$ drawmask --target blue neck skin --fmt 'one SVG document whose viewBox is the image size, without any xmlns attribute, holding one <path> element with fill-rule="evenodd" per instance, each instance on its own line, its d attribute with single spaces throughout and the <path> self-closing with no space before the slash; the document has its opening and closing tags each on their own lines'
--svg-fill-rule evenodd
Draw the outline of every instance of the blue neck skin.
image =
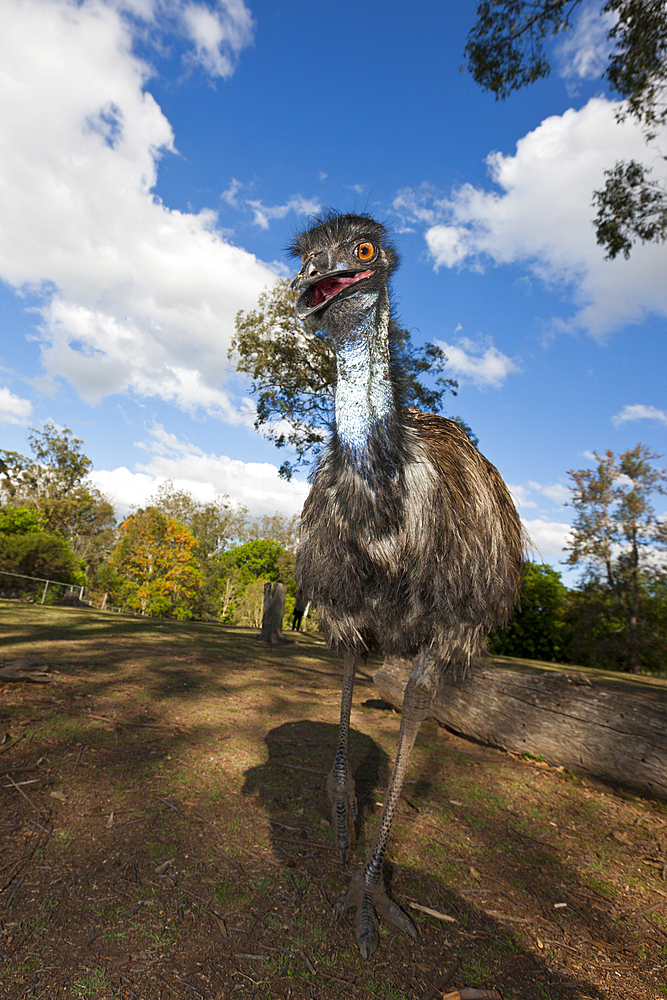
<svg viewBox="0 0 667 1000">
<path fill-rule="evenodd" d="M 358 460 L 362 460 L 367 453 L 372 430 L 377 424 L 386 420 L 394 409 L 393 393 L 390 375 L 390 359 L 388 341 L 388 328 L 389 310 L 386 296 L 369 295 L 358 312 L 353 337 L 336 339 L 337 377 L 335 396 L 335 412 L 338 437 L 345 451 Z"/>
</svg>

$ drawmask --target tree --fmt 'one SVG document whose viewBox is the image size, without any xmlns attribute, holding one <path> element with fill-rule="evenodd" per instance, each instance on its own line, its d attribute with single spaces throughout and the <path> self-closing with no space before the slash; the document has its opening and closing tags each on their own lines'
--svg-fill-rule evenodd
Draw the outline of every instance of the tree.
<svg viewBox="0 0 667 1000">
<path fill-rule="evenodd" d="M 661 456 L 651 454 L 647 447 L 639 444 L 617 457 L 609 449 L 602 458 L 596 453 L 597 469 L 572 470 L 567 473 L 573 480 L 571 505 L 577 512 L 572 528 L 572 540 L 567 561 L 571 565 L 582 563 L 587 567 L 588 579 L 596 584 L 606 583 L 616 614 L 623 622 L 627 636 L 626 663 L 629 670 L 639 674 L 642 642 L 642 620 L 640 616 L 642 590 L 647 581 L 664 579 L 667 569 L 662 550 L 667 546 L 667 522 L 656 515 L 652 500 L 653 494 L 666 494 L 667 470 L 654 468 L 650 463 Z"/>
<path fill-rule="evenodd" d="M 202 578 L 195 554 L 197 542 L 187 528 L 155 508 L 149 507 L 133 514 L 124 521 L 119 530 L 119 538 L 109 563 L 109 589 L 112 596 L 122 607 L 147 615 L 185 619 L 193 617 L 198 603 Z"/>
<path fill-rule="evenodd" d="M 72 549 L 93 570 L 106 555 L 112 543 L 112 529 L 115 523 L 113 507 L 88 480 L 93 462 L 81 452 L 82 440 L 74 438 L 69 427 L 60 431 L 49 421 L 41 432 L 33 427 L 28 438 L 34 457 L 30 458 L 17 453 L 0 449 L 0 492 L 8 506 L 32 507 L 42 514 L 44 531 L 58 533 L 70 543 Z"/>
<path fill-rule="evenodd" d="M 219 578 L 217 588 L 221 605 L 224 600 L 226 617 L 221 616 L 222 620 L 242 624 L 261 625 L 264 587 L 266 583 L 285 583 L 291 606 L 297 589 L 294 574 L 295 557 L 293 552 L 285 549 L 276 541 L 268 539 L 256 539 L 233 548 L 218 558 Z"/>
<path fill-rule="evenodd" d="M 525 567 L 520 606 L 510 623 L 490 639 L 489 648 L 494 654 L 560 662 L 564 662 L 569 638 L 565 618 L 568 596 L 568 590 L 562 582 L 561 574 L 550 566 L 528 562 Z"/>
<path fill-rule="evenodd" d="M 198 555 L 203 559 L 225 551 L 238 534 L 237 520 L 227 495 L 216 495 L 214 500 L 204 503 L 196 501 L 188 491 L 176 488 L 171 480 L 166 480 L 147 501 L 147 507 L 155 508 L 185 527 L 189 530 L 197 542 Z"/>
<path fill-rule="evenodd" d="M 310 325 L 297 319 L 295 312 L 297 293 L 290 290 L 288 281 L 284 278 L 260 295 L 257 310 L 237 313 L 235 334 L 228 355 L 236 361 L 237 370 L 251 376 L 251 391 L 258 398 L 255 428 L 262 431 L 280 448 L 288 445 L 296 450 L 297 462 L 284 461 L 279 470 L 280 476 L 289 480 L 298 468 L 307 464 L 309 452 L 317 456 L 326 441 L 333 414 L 333 389 L 336 377 L 335 353 L 329 342 Z M 441 349 L 432 343 L 417 348 L 412 344 L 409 331 L 394 324 L 393 332 L 405 373 L 408 404 L 432 412 L 439 412 L 444 394 L 449 391 L 456 396 L 457 382 L 443 377 L 446 357 Z M 477 440 L 464 422 L 455 418 L 476 445 Z M 436 386 L 431 389 L 421 380 L 428 373 Z"/>
<path fill-rule="evenodd" d="M 477 20 L 469 34 L 465 51 L 468 57 L 468 67 L 477 83 L 494 93 L 497 99 L 506 99 L 510 93 L 549 75 L 550 65 L 544 49 L 544 39 L 569 29 L 575 8 L 582 0 L 482 0 L 477 7 Z M 607 37 L 613 46 L 603 78 L 624 101 L 616 115 L 619 122 L 630 116 L 642 126 L 648 144 L 654 141 L 659 129 L 667 120 L 667 6 L 663 0 L 608 0 L 600 9 L 600 17 L 612 15 Z M 667 190 L 649 177 L 651 169 L 633 161 L 620 161 L 606 172 L 606 184 L 593 195 L 598 212 L 595 221 L 597 241 L 607 249 L 607 258 L 613 259 L 621 252 L 627 259 L 635 240 L 661 242 L 667 240 Z"/>
<path fill-rule="evenodd" d="M 44 515 L 34 508 L 18 507 L 5 507 L 0 510 L 0 572 L 0 587 L 32 592 L 37 589 L 34 583 L 5 575 L 5 573 L 36 577 L 81 586 L 85 579 L 82 561 L 72 550 L 67 541 L 57 533 L 50 533 L 44 530 Z"/>
<path fill-rule="evenodd" d="M 630 633 L 628 619 L 604 578 L 587 578 L 578 589 L 570 592 L 565 617 L 568 640 L 568 661 L 585 666 L 609 670 L 627 671 L 629 664 L 628 650 Z M 638 618 L 640 636 L 639 649 L 639 665 L 641 672 L 660 674 L 667 672 L 667 579 L 653 576 L 647 579 L 640 575 L 639 587 Z M 621 564 L 619 572 L 624 572 Z"/>
</svg>

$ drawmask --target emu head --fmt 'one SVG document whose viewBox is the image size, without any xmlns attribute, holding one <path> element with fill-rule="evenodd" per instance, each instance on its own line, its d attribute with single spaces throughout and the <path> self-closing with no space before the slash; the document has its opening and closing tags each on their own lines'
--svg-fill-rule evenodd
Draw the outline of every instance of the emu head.
<svg viewBox="0 0 667 1000">
<path fill-rule="evenodd" d="M 337 313 L 344 302 L 348 311 L 355 301 L 368 303 L 368 297 L 377 298 L 382 288 L 386 289 L 389 278 L 399 263 L 398 253 L 390 241 L 385 226 L 365 214 L 341 214 L 331 211 L 315 219 L 313 225 L 297 235 L 287 249 L 290 255 L 302 257 L 302 267 L 290 285 L 301 292 L 295 311 L 300 319 L 310 318 L 319 326 L 327 326 L 326 313 Z"/>
</svg>

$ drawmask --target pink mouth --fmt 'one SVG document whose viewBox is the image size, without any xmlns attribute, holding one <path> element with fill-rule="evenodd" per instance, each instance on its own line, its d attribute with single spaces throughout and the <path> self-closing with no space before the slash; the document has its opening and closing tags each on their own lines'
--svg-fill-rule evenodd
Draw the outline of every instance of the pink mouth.
<svg viewBox="0 0 667 1000">
<path fill-rule="evenodd" d="M 372 274 L 372 269 L 353 276 L 329 277 L 323 279 L 313 286 L 312 290 L 313 294 L 313 305 L 317 306 L 333 296 L 340 290 L 353 284 Z"/>
</svg>

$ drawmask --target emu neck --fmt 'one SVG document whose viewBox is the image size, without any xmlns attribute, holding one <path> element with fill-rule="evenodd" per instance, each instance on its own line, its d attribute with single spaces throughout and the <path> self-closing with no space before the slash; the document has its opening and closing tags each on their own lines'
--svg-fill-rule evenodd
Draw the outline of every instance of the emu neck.
<svg viewBox="0 0 667 1000">
<path fill-rule="evenodd" d="M 356 312 L 354 326 L 346 330 L 337 330 L 334 335 L 337 359 L 337 379 L 335 395 L 335 416 L 338 439 L 348 456 L 361 462 L 368 454 L 376 430 L 387 423 L 395 408 L 391 377 L 388 332 L 389 309 L 386 294 L 371 301 L 367 307 Z"/>
</svg>

